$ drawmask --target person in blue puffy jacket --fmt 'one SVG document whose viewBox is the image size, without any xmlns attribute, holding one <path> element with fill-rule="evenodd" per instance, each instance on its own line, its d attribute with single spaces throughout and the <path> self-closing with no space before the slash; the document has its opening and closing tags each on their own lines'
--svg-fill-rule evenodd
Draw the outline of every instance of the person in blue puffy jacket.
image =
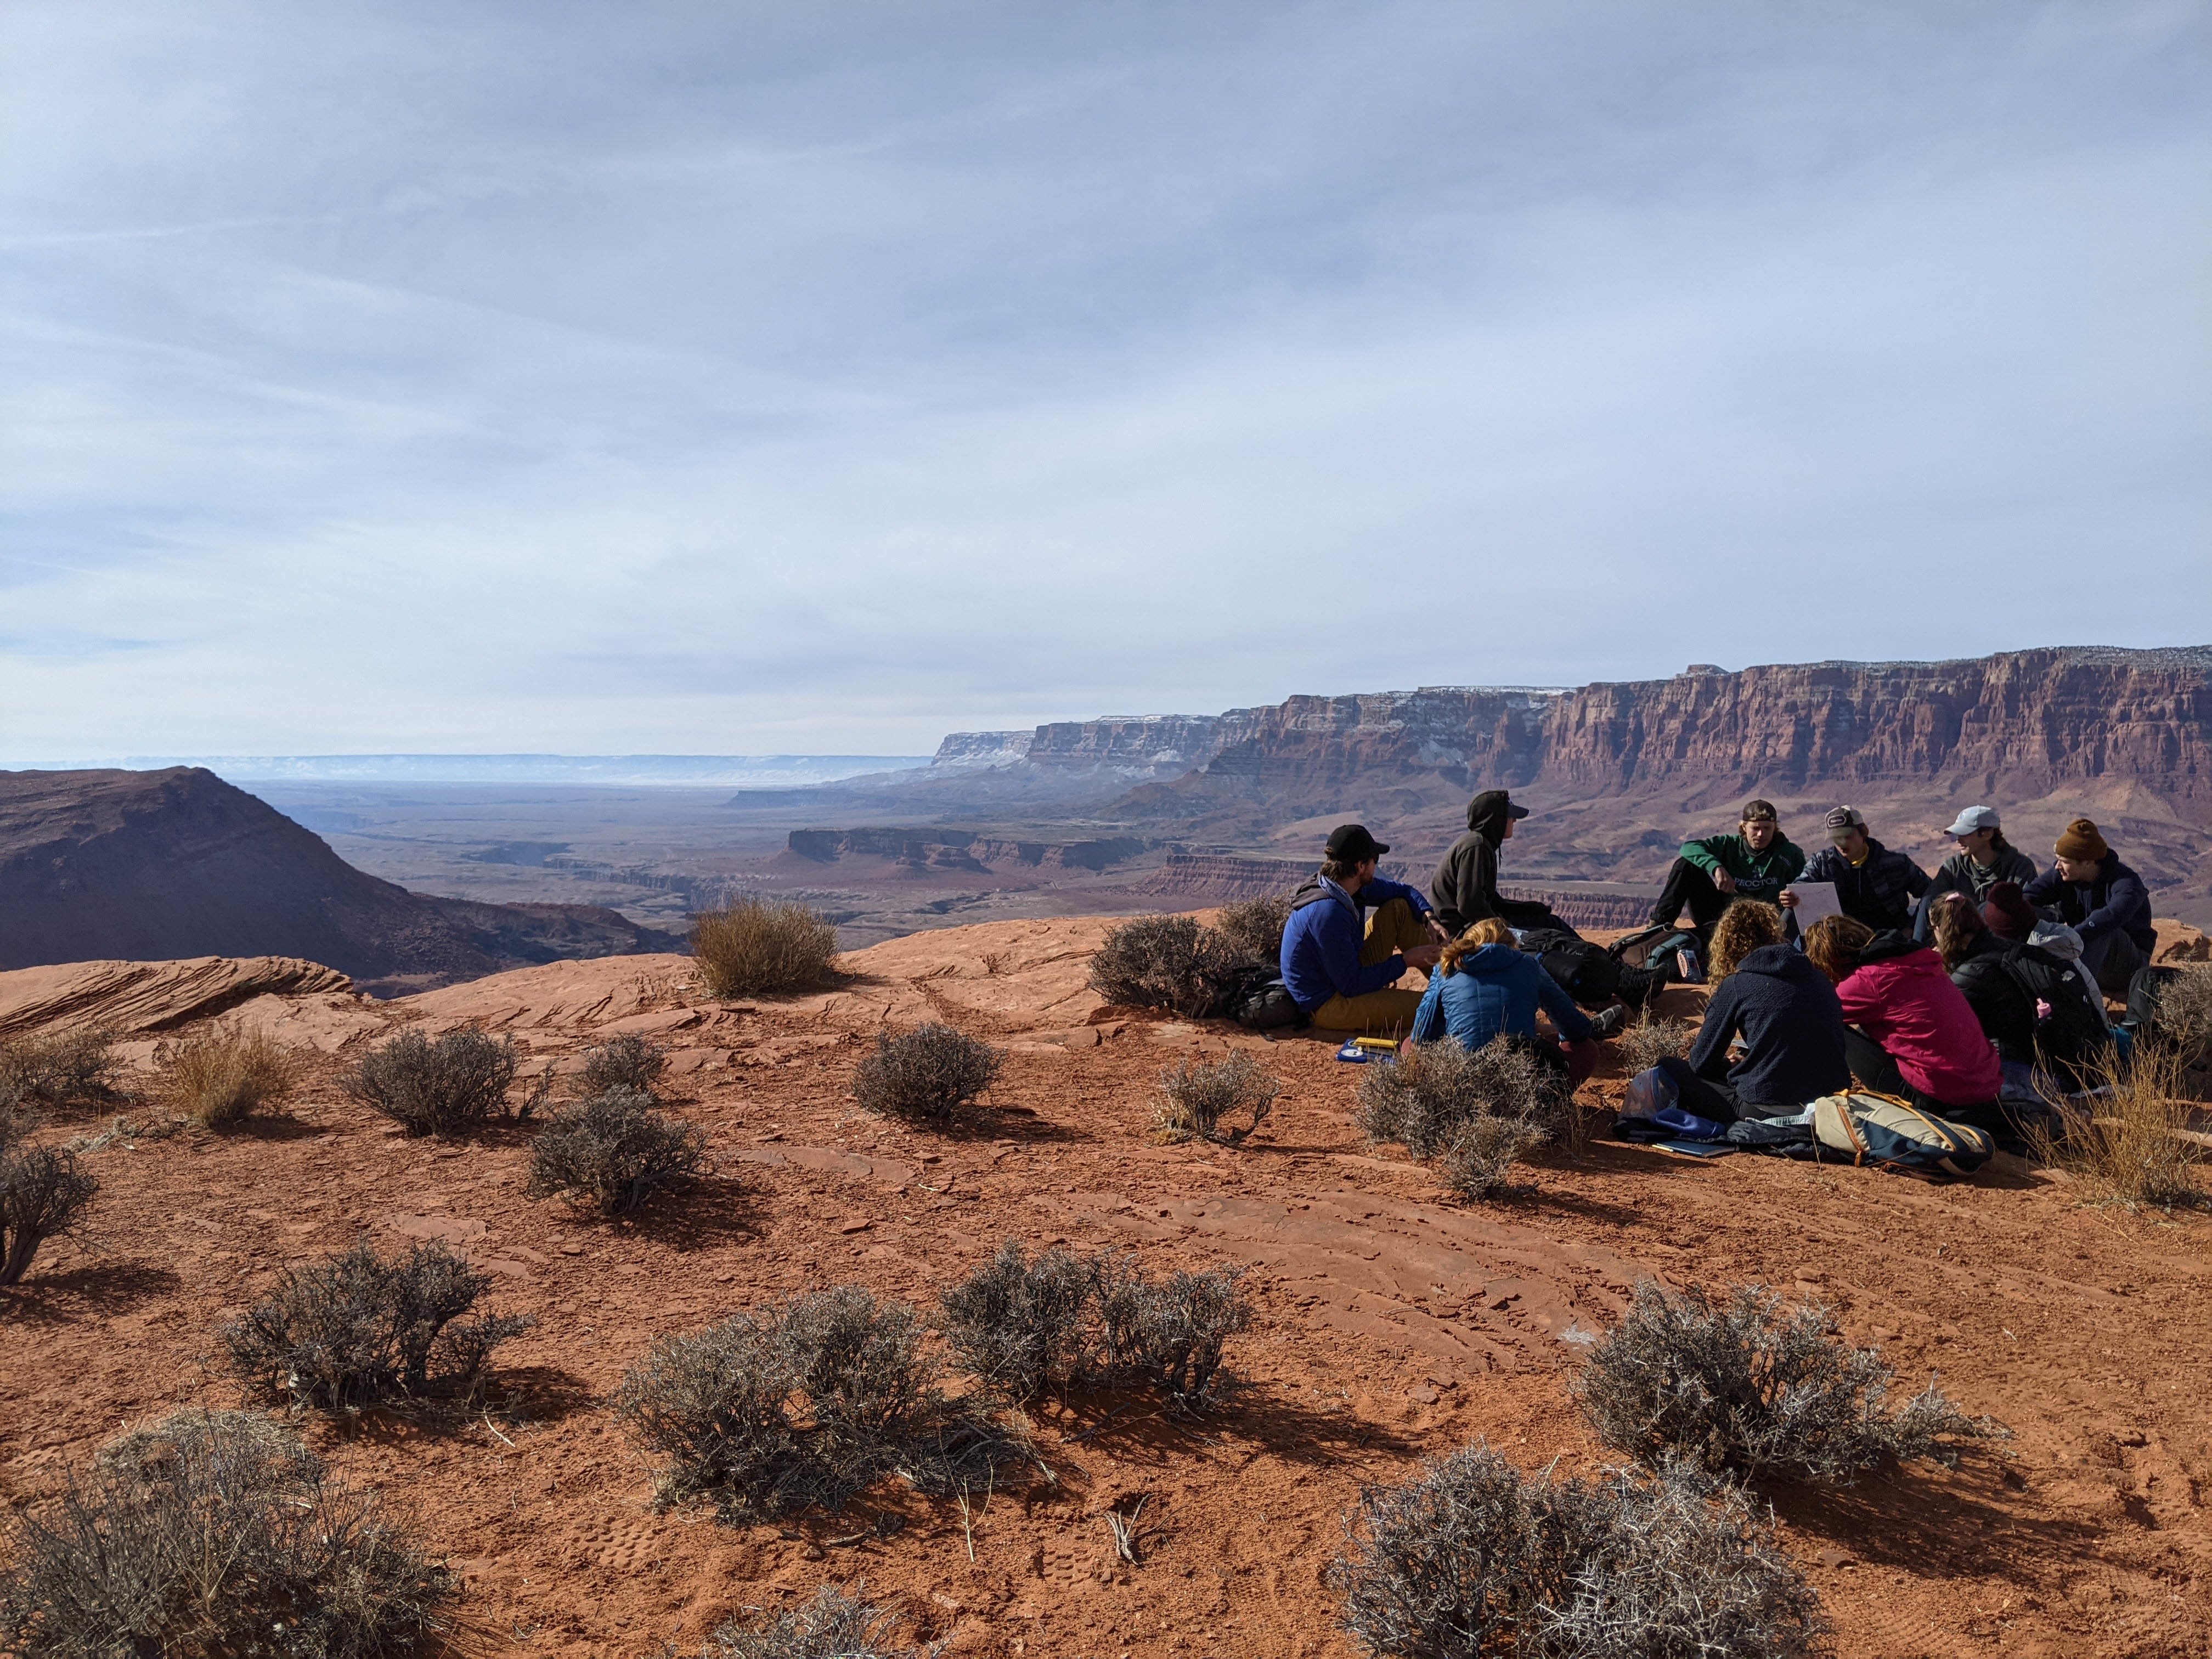
<svg viewBox="0 0 2212 1659">
<path fill-rule="evenodd" d="M 1494 917 L 1476 922 L 1442 951 L 1437 968 L 1414 1015 L 1410 1041 L 1418 1044 L 1449 1037 L 1473 1053 L 1500 1036 L 1524 1043 L 1540 1060 L 1565 1072 L 1576 1087 L 1589 1078 L 1597 1063 L 1594 1024 L 1535 957 L 1517 950 L 1507 924 Z M 1535 1016 L 1540 1006 L 1550 1018 L 1563 1042 L 1547 1042 L 1538 1036 Z"/>
</svg>

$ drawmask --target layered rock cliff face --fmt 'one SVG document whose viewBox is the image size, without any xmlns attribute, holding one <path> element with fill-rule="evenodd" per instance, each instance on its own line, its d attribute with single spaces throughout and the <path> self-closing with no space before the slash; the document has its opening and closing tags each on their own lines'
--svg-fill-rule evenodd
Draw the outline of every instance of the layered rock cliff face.
<svg viewBox="0 0 2212 1659">
<path fill-rule="evenodd" d="M 2039 650 L 1941 664 L 1823 664 L 1756 667 L 1736 673 L 1693 672 L 1663 681 L 1590 685 L 1559 699 L 1547 724 L 1539 777 L 1613 791 L 1664 779 L 1698 779 L 1743 787 L 1951 781 L 2039 794 L 2066 785 L 2118 778 L 2142 782 L 2171 798 L 2201 800 L 2212 794 L 2212 647 L 2167 651 Z"/>
<path fill-rule="evenodd" d="M 833 863 L 848 856 L 883 858 L 912 871 L 1006 869 L 1013 868 L 1101 871 L 1146 850 L 1145 840 L 1126 837 L 1054 842 L 995 837 L 955 830 L 867 828 L 846 830 L 805 829 L 789 832 L 786 851 L 810 862 Z"/>
</svg>

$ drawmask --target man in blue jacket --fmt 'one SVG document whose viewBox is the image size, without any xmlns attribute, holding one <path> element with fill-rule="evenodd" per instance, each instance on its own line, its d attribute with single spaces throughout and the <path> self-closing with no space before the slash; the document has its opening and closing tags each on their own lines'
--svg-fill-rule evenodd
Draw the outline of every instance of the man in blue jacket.
<svg viewBox="0 0 2212 1659">
<path fill-rule="evenodd" d="M 1359 1033 L 1401 1035 L 1410 1027 L 1422 994 L 1395 986 L 1408 969 L 1433 967 L 1448 932 L 1431 916 L 1427 899 L 1418 889 L 1377 876 L 1377 860 L 1389 850 L 1359 823 L 1341 824 L 1330 834 L 1319 873 L 1295 893 L 1281 947 L 1280 975 L 1293 1000 L 1319 1029 Z"/>
<path fill-rule="evenodd" d="M 2079 817 L 2057 839 L 2055 866 L 2027 883 L 2022 892 L 2028 904 L 2073 927 L 2082 941 L 2081 962 L 2107 996 L 2124 1000 L 2134 975 L 2148 963 L 2156 945 L 2151 904 L 2144 883 L 2110 848 L 2094 822 Z"/>
</svg>

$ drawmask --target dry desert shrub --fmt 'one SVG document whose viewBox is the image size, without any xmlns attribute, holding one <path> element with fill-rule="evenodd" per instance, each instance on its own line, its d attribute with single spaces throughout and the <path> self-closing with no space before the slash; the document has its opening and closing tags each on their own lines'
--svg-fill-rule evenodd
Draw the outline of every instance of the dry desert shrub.
<svg viewBox="0 0 2212 1659">
<path fill-rule="evenodd" d="M 534 1322 L 525 1316 L 486 1315 L 465 1319 L 492 1283 L 441 1243 L 418 1243 L 406 1256 L 385 1261 L 364 1244 L 325 1262 L 287 1269 L 270 1295 L 219 1331 L 234 1367 L 250 1389 L 270 1397 L 287 1397 L 298 1407 L 329 1411 L 350 1410 L 386 1401 L 474 1397 L 492 1349 Z"/>
<path fill-rule="evenodd" d="M 2123 1069 L 2109 1054 L 2093 1066 L 2087 1093 L 2051 1097 L 2055 1121 L 2038 1121 L 2029 1127 L 2030 1148 L 2040 1161 L 2074 1174 L 2100 1201 L 2162 1208 L 2203 1203 L 2208 1196 L 2197 1175 L 2209 1160 L 2206 1145 L 2190 1137 L 2194 1113 L 2184 1097 L 2185 1051 L 2157 1042 L 2139 1042 L 2130 1063 Z"/>
<path fill-rule="evenodd" d="M 932 1023 L 897 1036 L 880 1035 L 876 1048 L 856 1066 L 852 1088 L 856 1104 L 871 1112 L 920 1119 L 949 1120 L 958 1109 L 973 1103 L 992 1084 L 1003 1063 L 1004 1053 L 946 1024 Z"/>
<path fill-rule="evenodd" d="M 720 909 L 701 913 L 694 920 L 690 940 L 699 974 L 713 994 L 720 998 L 799 991 L 817 987 L 829 978 L 837 951 L 836 927 L 808 905 L 745 896 Z"/>
<path fill-rule="evenodd" d="M 1273 967 L 1279 964 L 1283 937 L 1291 911 L 1291 896 L 1279 895 L 1240 901 L 1220 908 L 1214 925 L 1217 931 L 1248 961 Z"/>
<path fill-rule="evenodd" d="M 699 1659 L 925 1659 L 920 1650 L 890 1648 L 887 1642 L 899 1619 L 859 1599 L 866 1586 L 856 1581 L 850 1595 L 826 1583 L 820 1587 L 813 1600 L 755 1626 L 724 1626 L 712 1636 Z"/>
<path fill-rule="evenodd" d="M 1226 1340 L 1249 1328 L 1253 1313 L 1235 1271 L 1176 1272 L 1163 1282 L 1148 1279 L 1133 1257 L 1103 1251 L 1083 1258 L 1055 1247 L 1030 1261 L 1018 1241 L 1008 1239 L 990 1262 L 941 1295 L 940 1326 L 955 1356 L 989 1390 L 1021 1403 L 1097 1386 L 1139 1387 L 1158 1391 L 1180 1410 L 1201 1411 L 1216 1402 L 1228 1380 L 1221 1372 Z"/>
<path fill-rule="evenodd" d="M 371 1051 L 340 1080 L 342 1088 L 352 1098 L 400 1122 L 410 1134 L 462 1135 L 506 1109 L 506 1092 L 514 1080 L 521 1055 L 512 1036 L 495 1041 L 481 1031 L 463 1027 L 434 1039 L 410 1030 Z"/>
<path fill-rule="evenodd" d="M 1004 1240 L 992 1260 L 959 1284 L 939 1293 L 939 1324 L 956 1358 L 985 1388 L 1019 1404 L 1067 1391 L 1084 1379 L 1092 1359 L 1096 1264 L 1055 1247 L 1029 1260 L 1019 1240 Z"/>
<path fill-rule="evenodd" d="M 666 1052 L 661 1046 L 638 1034 L 623 1034 L 592 1045 L 585 1050 L 584 1063 L 575 1079 L 579 1097 L 597 1097 L 618 1087 L 656 1094 L 669 1064 Z"/>
<path fill-rule="evenodd" d="M 0 1575 L 0 1648 L 23 1659 L 107 1659 L 155 1654 L 188 1659 L 259 1655 L 264 1659 L 368 1659 L 416 1651 L 457 1586 L 380 1511 L 374 1498 L 338 1483 L 295 1435 L 248 1413 L 186 1412 L 108 1443 L 87 1474 L 72 1476 L 56 1499 L 16 1522 Z"/>
<path fill-rule="evenodd" d="M 1678 1018 L 1652 1019 L 1648 1005 L 1641 1020 L 1623 1030 L 1613 1043 L 1626 1074 L 1632 1077 L 1657 1064 L 1662 1059 L 1682 1057 L 1695 1030 L 1688 1022 Z"/>
<path fill-rule="evenodd" d="M 1488 1198 L 1506 1186 L 1513 1167 L 1550 1138 L 1545 1129 L 1524 1119 L 1485 1116 L 1470 1119 L 1455 1140 L 1437 1158 L 1437 1172 L 1445 1187 L 1464 1200 L 1473 1200 Z"/>
<path fill-rule="evenodd" d="M 1253 1312 L 1234 1269 L 1200 1273 L 1176 1270 L 1163 1282 L 1147 1279 L 1131 1258 L 1098 1258 L 1097 1297 L 1103 1376 L 1109 1381 L 1152 1389 L 1184 1412 L 1202 1412 L 1218 1403 L 1229 1379 L 1221 1371 L 1225 1342 L 1249 1328 Z"/>
<path fill-rule="evenodd" d="M 616 1398 L 616 1412 L 648 1449 L 668 1460 L 657 1479 L 663 1502 L 711 1496 L 725 1519 L 750 1522 L 817 1506 L 833 1510 L 892 1473 L 927 1494 L 984 1486 L 993 1468 L 1014 1452 L 1014 1437 L 970 1404 L 946 1400 L 921 1347 L 921 1327 L 913 1308 L 849 1285 L 743 1313 L 699 1333 L 657 1340 L 646 1360 L 628 1374 Z"/>
<path fill-rule="evenodd" d="M 1218 929 L 1202 927 L 1188 916 L 1156 916 L 1134 919 L 1109 929 L 1091 963 L 1088 983 L 1110 1003 L 1129 1006 L 1164 1008 L 1189 1018 L 1215 1014 L 1245 976 L 1250 964 L 1243 951 Z"/>
<path fill-rule="evenodd" d="M 229 1033 L 210 1029 L 164 1049 L 161 1056 L 168 1098 L 183 1117 L 207 1127 L 222 1127 L 284 1102 L 294 1087 L 294 1068 L 289 1052 L 265 1033 Z"/>
<path fill-rule="evenodd" d="M 79 1169 L 74 1152 L 62 1147 L 0 1146 L 0 1286 L 19 1283 L 44 1242 L 69 1231 L 99 1188 L 96 1178 Z"/>
<path fill-rule="evenodd" d="M 1756 1286 L 1736 1287 L 1723 1303 L 1694 1286 L 1676 1295 L 1648 1280 L 1638 1287 L 1629 1312 L 1595 1348 L 1573 1389 L 1600 1439 L 1654 1468 L 1674 1463 L 1748 1480 L 1771 1473 L 1814 1481 L 1844 1485 L 1886 1462 L 1926 1458 L 1948 1466 L 1957 1462 L 1960 1442 L 2003 1434 L 1998 1425 L 1966 1418 L 1932 1385 L 1893 1415 L 1886 1408 L 1893 1373 L 1874 1350 L 1849 1348 L 1832 1339 L 1826 1310 L 1791 1305 Z"/>
<path fill-rule="evenodd" d="M 20 1037 L 0 1042 L 0 1113 L 30 1115 L 40 1110 L 99 1108 L 119 1097 L 113 1080 L 121 1063 L 112 1053 L 112 1038 L 106 1032 L 65 1032 L 43 1037 Z"/>
<path fill-rule="evenodd" d="M 654 1109 L 654 1097 L 640 1088 L 617 1085 L 557 1114 L 532 1144 L 527 1193 L 533 1197 L 564 1193 L 611 1216 L 635 1212 L 658 1192 L 681 1188 L 699 1177 L 709 1167 L 703 1135 L 696 1127 Z"/>
<path fill-rule="evenodd" d="M 1344 1597 L 1343 1625 L 1368 1654 L 1397 1659 L 1814 1659 L 1832 1650 L 1817 1595 L 1778 1549 L 1771 1531 L 1742 1496 L 1676 1467 L 1651 1476 L 1611 1469 L 1593 1480 L 1527 1478 L 1480 1441 L 1398 1487 L 1365 1489 L 1347 1522 L 1350 1547 L 1329 1572 Z"/>
<path fill-rule="evenodd" d="M 1282 1089 L 1279 1079 L 1259 1066 L 1247 1052 L 1237 1051 L 1212 1064 L 1196 1058 L 1187 1059 L 1161 1074 L 1161 1097 L 1155 1108 L 1156 1122 L 1165 1134 L 1176 1139 L 1191 1136 L 1239 1141 L 1260 1127 Z M 1229 1114 L 1249 1111 L 1251 1121 L 1237 1129 L 1224 1129 L 1223 1121 Z"/>
<path fill-rule="evenodd" d="M 1534 1060 L 1523 1044 L 1499 1037 L 1473 1054 L 1449 1038 L 1402 1048 L 1395 1064 L 1364 1066 L 1357 1091 L 1354 1120 L 1370 1140 L 1398 1142 L 1417 1158 L 1437 1156 L 1456 1141 L 1467 1123 L 1483 1115 L 1524 1119 L 1548 1130 L 1569 1101 L 1565 1078 Z"/>
</svg>

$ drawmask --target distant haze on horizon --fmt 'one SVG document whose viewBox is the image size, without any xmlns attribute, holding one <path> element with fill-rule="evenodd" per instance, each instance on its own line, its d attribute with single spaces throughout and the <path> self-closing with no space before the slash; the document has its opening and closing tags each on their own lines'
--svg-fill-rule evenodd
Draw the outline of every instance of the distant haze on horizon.
<svg viewBox="0 0 2212 1659">
<path fill-rule="evenodd" d="M 2212 615 L 2212 9 L 2201 3 L 1877 4 L 1818 12 L 1752 4 L 944 6 L 70 3 L 17 0 L 0 28 L 0 755 L 915 757 L 947 734 L 1118 713 L 1209 713 L 1312 692 L 1663 678 L 1688 664 L 1959 658 L 2053 643 L 2191 644 Z"/>
</svg>

